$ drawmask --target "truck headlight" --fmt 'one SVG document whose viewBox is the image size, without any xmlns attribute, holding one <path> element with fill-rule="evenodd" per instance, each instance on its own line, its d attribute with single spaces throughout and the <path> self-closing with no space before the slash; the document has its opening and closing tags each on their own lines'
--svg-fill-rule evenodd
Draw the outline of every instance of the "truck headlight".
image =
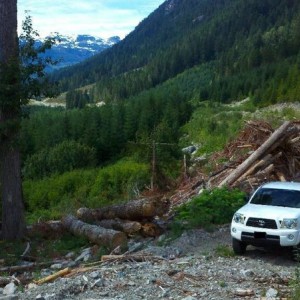
<svg viewBox="0 0 300 300">
<path fill-rule="evenodd" d="M 234 222 L 242 224 L 244 224 L 244 222 L 245 218 L 243 214 L 237 213 L 235 213 L 233 217 Z"/>
<path fill-rule="evenodd" d="M 283 219 L 281 223 L 281 228 L 290 229 L 294 229 L 296 228 L 298 224 L 298 220 L 296 219 Z"/>
</svg>

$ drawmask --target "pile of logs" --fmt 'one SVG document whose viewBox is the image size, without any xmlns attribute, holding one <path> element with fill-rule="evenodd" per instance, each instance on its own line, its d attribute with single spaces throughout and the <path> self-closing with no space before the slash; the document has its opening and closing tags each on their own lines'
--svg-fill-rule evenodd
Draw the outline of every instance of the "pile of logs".
<svg viewBox="0 0 300 300">
<path fill-rule="evenodd" d="M 300 179 L 300 122 L 286 122 L 274 131 L 268 123 L 261 121 L 249 121 L 237 139 L 230 143 L 222 152 L 218 153 L 213 157 L 214 161 L 227 160 L 226 164 L 222 166 L 216 164 L 216 171 L 210 178 L 208 182 L 208 187 L 220 187 L 224 186 L 237 187 L 248 192 L 251 191 L 264 182 L 273 181 L 296 181 Z"/>
<path fill-rule="evenodd" d="M 117 248 L 121 249 L 121 251 L 127 248 L 127 237 L 136 234 L 141 234 L 144 236 L 156 236 L 160 234 L 160 229 L 156 224 L 151 221 L 157 216 L 162 216 L 168 212 L 169 208 L 169 200 L 167 199 L 153 198 L 155 199 L 144 199 L 131 201 L 123 204 L 105 207 L 96 209 L 80 208 L 77 212 L 77 216 L 67 215 L 62 220 L 62 226 L 75 235 L 86 237 L 92 242 L 107 247 L 112 250 Z"/>
</svg>

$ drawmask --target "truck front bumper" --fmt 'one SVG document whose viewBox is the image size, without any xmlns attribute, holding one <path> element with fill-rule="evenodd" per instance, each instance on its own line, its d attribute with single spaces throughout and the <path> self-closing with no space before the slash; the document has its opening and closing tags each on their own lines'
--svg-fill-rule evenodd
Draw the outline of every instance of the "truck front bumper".
<svg viewBox="0 0 300 300">
<path fill-rule="evenodd" d="M 280 246 L 295 246 L 299 244 L 299 238 L 300 238 L 298 230 L 286 229 L 260 229 L 260 228 L 244 226 L 239 224 L 233 224 L 231 227 L 231 233 L 232 237 L 236 239 L 244 242 L 251 245 L 258 246 L 271 246 L 275 245 Z"/>
</svg>

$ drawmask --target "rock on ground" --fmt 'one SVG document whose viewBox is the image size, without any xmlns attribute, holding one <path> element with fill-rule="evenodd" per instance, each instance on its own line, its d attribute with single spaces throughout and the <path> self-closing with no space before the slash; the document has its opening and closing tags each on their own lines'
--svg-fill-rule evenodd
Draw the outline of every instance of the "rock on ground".
<svg viewBox="0 0 300 300">
<path fill-rule="evenodd" d="M 59 278 L 55 282 L 29 288 L 22 292 L 16 293 L 20 299 L 45 299 L 49 300 L 78 299 L 101 299 L 105 300 L 120 299 L 137 300 L 176 299 L 181 300 L 208 299 L 213 300 L 228 299 L 263 299 L 267 296 L 276 299 L 286 298 L 291 295 L 291 288 L 290 283 L 295 274 L 297 265 L 289 259 L 288 251 L 272 251 L 268 252 L 261 249 L 250 248 L 243 257 L 230 256 L 230 245 L 231 241 L 228 226 L 218 228 L 215 232 L 209 233 L 202 230 L 195 230 L 185 233 L 179 238 L 171 242 L 166 246 L 159 247 L 154 239 L 143 251 L 161 257 L 161 260 L 137 262 L 133 261 L 108 263 L 96 266 L 91 270 L 70 278 Z M 237 295 L 244 292 L 244 296 Z"/>
</svg>

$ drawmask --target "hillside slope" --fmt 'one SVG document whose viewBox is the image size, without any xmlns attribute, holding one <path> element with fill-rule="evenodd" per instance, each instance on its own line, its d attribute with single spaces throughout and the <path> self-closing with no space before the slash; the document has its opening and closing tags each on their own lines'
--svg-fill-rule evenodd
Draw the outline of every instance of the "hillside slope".
<svg viewBox="0 0 300 300">
<path fill-rule="evenodd" d="M 235 99 L 241 99 L 251 95 L 258 102 L 275 102 L 279 100 L 296 100 L 299 90 L 299 59 L 300 40 L 299 36 L 300 28 L 300 3 L 296 1 L 266 0 L 267 1 L 217 0 L 212 1 L 204 0 L 168 0 L 138 25 L 135 30 L 122 41 L 110 49 L 76 66 L 55 74 L 54 79 L 59 80 L 61 90 L 66 91 L 93 83 L 97 83 L 90 93 L 93 101 L 103 100 L 106 102 L 117 99 L 124 99 L 156 86 L 182 73 L 195 68 L 200 68 L 211 75 L 206 84 L 196 81 L 189 87 L 190 91 L 197 89 L 193 95 L 202 100 L 210 99 L 225 102 Z"/>
</svg>

